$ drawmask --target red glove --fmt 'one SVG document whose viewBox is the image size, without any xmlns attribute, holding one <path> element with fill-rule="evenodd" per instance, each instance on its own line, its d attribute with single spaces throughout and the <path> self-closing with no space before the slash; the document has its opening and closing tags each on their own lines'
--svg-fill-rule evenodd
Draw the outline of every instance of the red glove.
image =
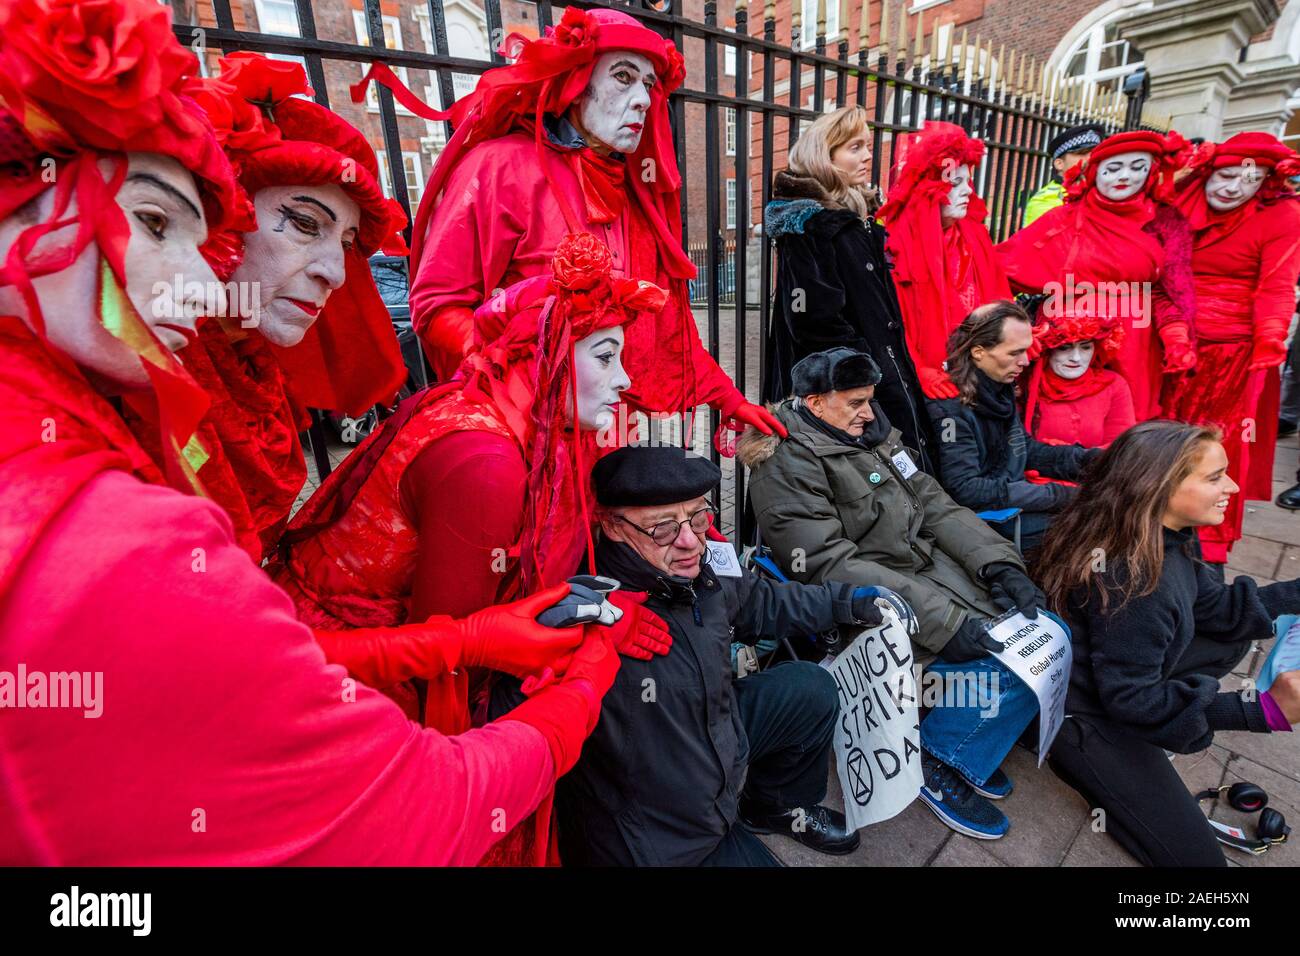
<svg viewBox="0 0 1300 956">
<path fill-rule="evenodd" d="M 631 592 L 620 590 L 610 593 L 608 600 L 623 611 L 623 618 L 605 630 L 619 654 L 641 660 L 650 660 L 654 656 L 668 654 L 672 644 L 672 637 L 666 624 L 658 615 L 643 606 L 647 592 Z"/>
<path fill-rule="evenodd" d="M 387 628 L 361 628 L 338 631 L 315 630 L 313 634 L 329 662 L 341 665 L 364 684 L 376 688 L 390 687 L 412 678 L 432 678 L 454 671 L 461 653 L 460 623 L 446 616 L 434 616 L 423 623 Z"/>
<path fill-rule="evenodd" d="M 941 369 L 922 367 L 917 369 L 922 391 L 926 397 L 932 399 L 945 399 L 958 397 L 960 393 L 945 371 Z"/>
<path fill-rule="evenodd" d="M 1255 371 L 1275 367 L 1282 364 L 1287 356 L 1287 350 L 1284 342 L 1271 339 L 1255 339 L 1248 371 Z"/>
<path fill-rule="evenodd" d="M 551 751 L 557 778 L 567 772 L 577 761 L 583 742 L 598 723 L 601 699 L 612 685 L 619 666 L 619 658 L 603 628 L 585 627 L 586 639 L 575 653 L 562 679 L 557 683 L 550 683 L 499 720 L 520 720 L 537 729 L 546 739 Z"/>
<path fill-rule="evenodd" d="M 745 424 L 751 425 L 765 434 L 776 434 L 783 438 L 788 437 L 788 430 L 781 422 L 764 407 L 750 402 L 746 402 L 733 412 L 732 417 Z"/>
<path fill-rule="evenodd" d="M 568 584 L 559 585 L 512 604 L 492 606 L 461 620 L 436 615 L 425 622 L 389 628 L 366 628 L 338 631 L 317 631 L 313 634 L 330 662 L 340 664 L 370 687 L 387 687 L 412 678 L 432 678 L 452 671 L 461 665 L 489 667 L 522 677 L 542 669 L 579 646 L 583 637 L 581 628 L 553 629 L 536 623 L 533 617 L 568 594 Z"/>
<path fill-rule="evenodd" d="M 485 667 L 523 677 L 542 670 L 580 645 L 583 639 L 582 628 L 548 628 L 536 622 L 535 617 L 547 608 L 563 599 L 569 592 L 569 584 L 563 583 L 511 604 L 491 606 L 459 621 L 463 646 L 461 661 L 468 667 Z"/>
<path fill-rule="evenodd" d="M 1185 322 L 1171 322 L 1159 328 L 1158 333 L 1164 347 L 1164 356 L 1163 373 L 1168 374 L 1181 373 L 1191 371 L 1196 366 L 1197 354 L 1188 326 Z"/>
</svg>

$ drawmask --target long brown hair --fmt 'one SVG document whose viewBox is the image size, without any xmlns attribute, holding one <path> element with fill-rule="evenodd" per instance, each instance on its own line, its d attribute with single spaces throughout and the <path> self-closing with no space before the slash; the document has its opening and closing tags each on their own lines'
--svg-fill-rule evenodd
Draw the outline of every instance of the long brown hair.
<svg viewBox="0 0 1300 956">
<path fill-rule="evenodd" d="M 993 348 L 1002 341 L 1004 324 L 1008 318 L 1031 324 L 1029 316 L 1021 306 L 1011 300 L 998 300 L 978 307 L 959 324 L 948 339 L 946 368 L 950 378 L 959 390 L 961 404 L 974 405 L 977 386 L 977 367 L 970 353 L 974 347 Z"/>
<path fill-rule="evenodd" d="M 880 204 L 877 191 L 871 185 L 855 186 L 850 184 L 844 174 L 830 162 L 834 151 L 859 135 L 864 135 L 869 131 L 868 112 L 861 106 L 854 105 L 840 108 L 819 117 L 803 129 L 788 156 L 788 168 L 793 174 L 813 178 L 826 192 L 835 206 L 850 209 L 864 219 L 873 214 Z"/>
<path fill-rule="evenodd" d="M 1220 432 L 1214 428 L 1158 419 L 1135 424 L 1120 435 L 1090 466 L 1078 494 L 1047 530 L 1035 563 L 1038 580 L 1055 612 L 1065 613 L 1068 595 L 1077 588 L 1097 586 L 1103 610 L 1116 595 L 1119 609 L 1134 598 L 1152 594 L 1158 584 L 1165 556 L 1162 520 L 1175 490 L 1194 471 L 1209 443 L 1220 441 Z"/>
</svg>

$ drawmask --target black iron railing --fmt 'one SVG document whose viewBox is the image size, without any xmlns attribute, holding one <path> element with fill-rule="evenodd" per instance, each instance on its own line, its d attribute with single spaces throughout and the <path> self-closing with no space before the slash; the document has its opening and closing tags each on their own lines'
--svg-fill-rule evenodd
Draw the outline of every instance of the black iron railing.
<svg viewBox="0 0 1300 956">
<path fill-rule="evenodd" d="M 581 7 L 605 6 L 629 12 L 676 43 L 688 60 L 687 84 L 673 96 L 671 111 L 679 165 L 683 172 L 682 209 L 687 246 L 700 274 L 690 288 L 703 341 L 748 395 L 756 397 L 773 279 L 772 251 L 767 241 L 751 241 L 753 218 L 768 203 L 776 156 L 796 140 L 801 126 L 832 106 L 855 103 L 870 111 L 873 129 L 873 182 L 880 186 L 893 162 L 896 137 L 933 118 L 957 123 L 985 141 L 988 150 L 975 181 L 990 210 L 989 229 L 998 241 L 1019 227 L 1027 197 L 1048 180 L 1047 143 L 1058 131 L 1081 122 L 1095 122 L 1110 130 L 1140 125 L 1145 86 L 1131 83 L 1126 94 L 1068 82 L 1035 62 L 983 43 L 933 27 L 927 40 L 920 16 L 908 17 L 906 0 L 886 3 L 889 25 L 880 23 L 881 2 L 868 0 L 868 28 L 861 28 L 862 0 L 855 0 L 852 19 L 860 23 L 852 50 L 849 30 L 825 37 L 826 0 L 822 0 L 814 45 L 805 51 L 801 41 L 810 28 L 793 22 L 789 43 L 779 42 L 774 4 L 768 2 L 761 23 L 750 24 L 747 3 L 736 4 L 733 28 L 720 25 L 716 0 L 635 0 L 629 4 L 581 1 Z M 316 14 L 348 5 L 346 0 L 295 0 L 299 37 L 236 29 L 230 0 L 173 0 L 181 42 L 215 51 L 247 50 L 303 57 L 318 102 L 330 106 L 325 63 L 331 61 L 373 62 L 428 71 L 445 106 L 453 101 L 452 73 L 479 74 L 502 60 L 496 52 L 503 24 L 501 0 L 483 0 L 491 60 L 451 56 L 442 1 L 397 4 L 402 8 L 427 7 L 432 50 L 393 49 L 386 42 L 379 0 L 363 0 L 368 45 L 320 38 Z M 377 89 L 380 137 L 395 197 L 411 212 L 398 114 L 390 91 Z M 724 461 L 724 483 L 718 494 L 724 528 L 744 542 L 744 473 Z M 550 26 L 557 17 L 549 0 L 535 3 L 537 28 Z M 321 477 L 330 470 L 321 435 L 315 435 Z M 727 139 L 724 111 L 734 111 L 734 135 Z M 707 434 L 717 429 L 717 413 L 708 413 Z M 736 183 L 724 193 L 723 177 L 729 173 Z M 694 436 L 697 443 L 705 433 L 701 420 Z M 734 70 L 719 70 L 733 55 Z M 703 153 L 690 149 L 703 138 Z"/>
</svg>

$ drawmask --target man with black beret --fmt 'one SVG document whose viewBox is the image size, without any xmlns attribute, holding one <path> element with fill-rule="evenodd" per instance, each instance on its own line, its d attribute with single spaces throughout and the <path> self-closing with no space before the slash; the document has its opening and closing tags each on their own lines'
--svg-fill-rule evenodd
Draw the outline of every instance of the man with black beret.
<svg viewBox="0 0 1300 956">
<path fill-rule="evenodd" d="M 1047 150 L 1051 159 L 1052 173 L 1049 182 L 1028 199 L 1022 225 L 1027 226 L 1046 212 L 1064 203 L 1066 192 L 1063 181 L 1065 173 L 1074 165 L 1084 160 L 1107 134 L 1103 126 L 1096 124 L 1086 124 L 1067 128 L 1059 133 L 1049 141 Z"/>
<path fill-rule="evenodd" d="M 714 516 L 705 495 L 719 483 L 720 471 L 714 464 L 679 447 L 628 446 L 604 456 L 593 469 L 599 531 L 595 554 L 597 572 L 646 597 L 644 605 L 664 619 L 673 639 L 669 653 L 646 661 L 624 657 L 616 683 L 603 699 L 600 721 L 584 746 L 580 762 L 557 786 L 558 831 L 563 862 L 578 865 L 776 865 L 777 861 L 754 833 L 781 832 L 822 853 L 845 854 L 858 847 L 859 834 L 847 830 L 843 814 L 820 805 L 827 789 L 830 747 L 839 707 L 837 685 L 827 671 L 807 661 L 786 662 L 740 679 L 733 679 L 729 651 L 733 640 L 752 644 L 765 637 L 799 639 L 844 625 L 873 627 L 883 619 L 869 592 L 843 584 L 782 584 L 763 579 L 731 562 L 713 566 L 704 542 Z"/>
<path fill-rule="evenodd" d="M 994 840 L 1006 833 L 1010 823 L 991 801 L 1009 795 L 1013 783 L 998 766 L 1038 710 L 1034 693 L 989 653 L 998 648 L 983 623 L 1014 606 L 1032 618 L 1041 599 L 1016 548 L 971 511 L 954 502 L 934 477 L 921 470 L 873 397 L 881 373 L 868 355 L 843 348 L 806 356 L 792 371 L 796 396 L 774 408 L 775 417 L 789 430 L 785 439 L 745 431 L 738 444 L 736 459 L 751 469 L 749 495 L 764 541 L 790 578 L 806 582 L 843 581 L 895 591 L 911 608 L 919 628 L 913 639 L 918 659 L 946 680 L 968 674 L 997 689 L 988 707 L 945 706 L 933 708 L 921 724 L 922 762 L 926 782 L 919 796 L 946 824 L 965 835 Z"/>
</svg>

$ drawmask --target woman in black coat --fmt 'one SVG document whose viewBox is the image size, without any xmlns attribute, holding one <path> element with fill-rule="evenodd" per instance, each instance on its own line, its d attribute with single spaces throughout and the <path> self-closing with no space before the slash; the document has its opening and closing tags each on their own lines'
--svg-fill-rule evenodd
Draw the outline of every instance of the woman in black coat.
<svg viewBox="0 0 1300 956">
<path fill-rule="evenodd" d="M 777 249 L 777 280 L 768 337 L 762 390 L 765 401 L 775 402 L 790 397 L 790 368 L 807 355 L 840 345 L 871 354 L 884 375 L 874 395 L 890 422 L 901 431 L 906 445 L 918 451 L 918 466 L 936 476 L 937 446 L 908 348 L 885 247 L 885 230 L 871 218 L 878 201 L 868 182 L 871 155 L 866 111 L 854 105 L 824 115 L 806 128 L 790 152 L 788 169 L 777 173 L 765 215 L 765 231 Z"/>
<path fill-rule="evenodd" d="M 1169 761 L 1167 751 L 1186 754 L 1206 749 L 1218 731 L 1285 732 L 1300 719 L 1300 671 L 1280 673 L 1268 691 L 1228 691 L 1220 684 L 1257 641 L 1272 637 L 1272 620 L 1280 614 L 1300 612 L 1300 580 L 1261 585 L 1242 575 L 1225 586 L 1194 553 L 1196 529 L 1222 523 L 1229 498 L 1240 490 L 1226 473 L 1228 460 L 1215 429 L 1155 419 L 1128 428 L 1102 454 L 1078 495 L 1047 532 L 1037 563 L 1039 581 L 1053 609 L 1067 617 L 1072 629 L 1073 663 L 1066 703 L 1066 718 L 1050 750 L 1051 767 L 1105 815 L 1105 829 L 1141 863 L 1158 866 L 1225 866 L 1223 855 L 1197 801 Z"/>
</svg>

